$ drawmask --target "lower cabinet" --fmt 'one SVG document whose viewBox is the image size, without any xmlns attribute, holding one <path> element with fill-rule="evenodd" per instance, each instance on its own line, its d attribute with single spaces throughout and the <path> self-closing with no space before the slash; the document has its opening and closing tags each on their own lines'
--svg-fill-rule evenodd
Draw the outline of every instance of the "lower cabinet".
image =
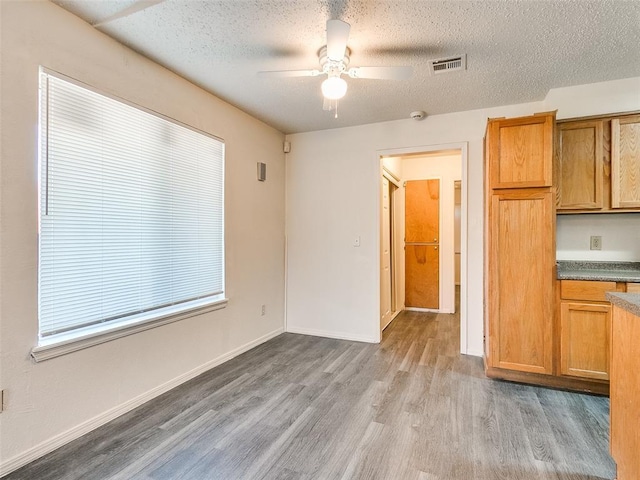
<svg viewBox="0 0 640 480">
<path fill-rule="evenodd" d="M 611 305 L 602 303 L 562 301 L 560 312 L 560 373 L 564 375 L 597 380 L 609 380 L 610 368 Z"/>
</svg>

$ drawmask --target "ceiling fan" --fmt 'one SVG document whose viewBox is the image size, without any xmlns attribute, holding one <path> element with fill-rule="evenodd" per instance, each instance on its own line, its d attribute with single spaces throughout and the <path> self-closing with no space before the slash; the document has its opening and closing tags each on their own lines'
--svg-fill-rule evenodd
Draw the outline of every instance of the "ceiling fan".
<svg viewBox="0 0 640 480">
<path fill-rule="evenodd" d="M 326 79 L 322 82 L 321 88 L 324 99 L 323 110 L 334 110 L 337 119 L 337 101 L 347 93 L 347 83 L 341 75 L 347 75 L 352 78 L 402 80 L 410 78 L 413 73 L 413 68 L 409 66 L 349 67 L 350 57 L 351 52 L 347 45 L 351 25 L 340 20 L 328 20 L 326 27 L 326 44 L 318 52 L 320 69 L 302 70 L 262 71 L 257 74 L 261 77 L 282 78 L 327 75 Z"/>
</svg>

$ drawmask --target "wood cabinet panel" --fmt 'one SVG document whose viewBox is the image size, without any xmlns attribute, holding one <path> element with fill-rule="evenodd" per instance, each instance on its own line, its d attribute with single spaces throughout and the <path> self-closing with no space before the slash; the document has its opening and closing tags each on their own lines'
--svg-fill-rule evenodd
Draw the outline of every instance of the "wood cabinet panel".
<svg viewBox="0 0 640 480">
<path fill-rule="evenodd" d="M 611 306 L 607 304 L 561 302 L 560 328 L 560 340 L 561 344 L 560 363 L 561 374 L 584 378 L 588 378 L 600 380 L 609 380 L 610 336 Z"/>
<path fill-rule="evenodd" d="M 640 293 L 640 283 L 627 283 L 626 288 L 626 292 L 629 293 Z"/>
<path fill-rule="evenodd" d="M 555 119 L 555 114 L 541 114 L 528 117 L 509 119 L 498 119 L 490 120 L 487 131 L 489 164 L 489 187 L 493 189 L 506 188 L 552 187 L 553 140 L 553 130 Z"/>
<path fill-rule="evenodd" d="M 523 189 L 495 193 L 491 198 L 489 248 L 489 307 L 491 346 L 490 364 L 494 367 L 545 374 L 552 374 L 553 328 L 553 270 L 555 265 L 553 195 L 550 189 Z"/>
<path fill-rule="evenodd" d="M 614 305 L 612 319 L 611 391 L 610 415 L 611 441 L 611 454 L 617 465 L 617 480 L 635 480 L 640 478 L 640 435 L 639 431 L 640 419 L 640 359 L 638 353 L 638 345 L 640 345 L 640 318 L 625 310 Z"/>
<path fill-rule="evenodd" d="M 406 279 L 405 298 L 405 305 L 408 307 L 435 309 L 439 309 L 439 253 L 437 245 L 406 245 L 405 250 L 405 275 Z"/>
<path fill-rule="evenodd" d="M 594 281 L 568 280 L 561 280 L 561 296 L 563 299 L 595 301 L 606 302 L 606 292 L 617 291 L 616 282 Z"/>
<path fill-rule="evenodd" d="M 640 208 L 640 115 L 627 117 L 612 119 L 611 124 L 611 169 L 611 180 L 612 208 Z"/>
<path fill-rule="evenodd" d="M 603 169 L 603 120 L 598 120 L 581 122 L 569 122 L 558 125 L 558 142 L 556 163 L 557 181 L 558 209 L 570 210 L 575 209 L 598 209 L 603 207 L 604 174 Z"/>
</svg>

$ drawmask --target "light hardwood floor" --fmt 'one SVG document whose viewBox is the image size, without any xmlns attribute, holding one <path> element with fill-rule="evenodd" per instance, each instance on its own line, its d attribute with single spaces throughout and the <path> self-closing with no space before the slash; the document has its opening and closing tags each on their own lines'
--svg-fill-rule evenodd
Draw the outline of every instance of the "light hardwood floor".
<svg viewBox="0 0 640 480">
<path fill-rule="evenodd" d="M 404 312 L 385 330 L 382 343 L 377 345 L 291 334 L 284 334 L 200 376 L 8 476 L 7 479 L 39 480 L 56 479 L 148 479 L 152 480 L 267 479 L 519 480 L 540 479 L 595 480 L 615 478 L 615 467 L 608 453 L 609 401 L 604 398 L 490 380 L 484 377 L 481 358 L 459 355 L 459 322 L 457 316 Z"/>
</svg>

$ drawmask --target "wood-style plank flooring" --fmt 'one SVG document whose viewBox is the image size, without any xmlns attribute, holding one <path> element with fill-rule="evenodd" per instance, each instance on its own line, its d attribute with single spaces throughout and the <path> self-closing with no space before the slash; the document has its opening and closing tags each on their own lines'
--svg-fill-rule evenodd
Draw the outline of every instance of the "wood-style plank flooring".
<svg viewBox="0 0 640 480">
<path fill-rule="evenodd" d="M 190 381 L 6 477 L 13 480 L 81 479 L 146 480 L 264 479 L 487 480 L 572 479 L 597 480 L 615 478 L 615 466 L 608 453 L 609 399 L 485 379 L 480 358 L 459 355 L 459 322 L 457 316 L 404 312 L 386 330 L 380 345 L 287 334 L 278 337 Z"/>
</svg>

